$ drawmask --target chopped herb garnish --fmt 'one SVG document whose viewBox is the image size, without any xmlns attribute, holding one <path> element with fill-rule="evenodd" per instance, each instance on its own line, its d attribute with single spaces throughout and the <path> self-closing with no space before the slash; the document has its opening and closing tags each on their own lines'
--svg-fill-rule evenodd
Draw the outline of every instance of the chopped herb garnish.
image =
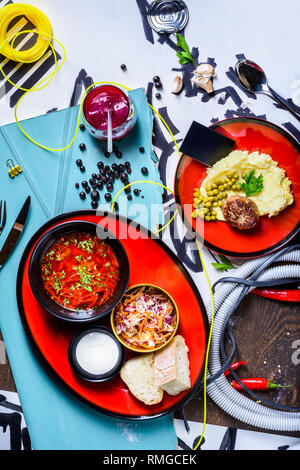
<svg viewBox="0 0 300 470">
<path fill-rule="evenodd" d="M 255 175 L 255 170 L 253 169 L 247 174 L 242 178 L 245 180 L 245 183 L 238 183 L 238 185 L 242 188 L 245 193 L 247 197 L 253 196 L 257 194 L 262 191 L 264 187 L 263 180 L 263 176 L 261 173 L 257 178 Z"/>
</svg>

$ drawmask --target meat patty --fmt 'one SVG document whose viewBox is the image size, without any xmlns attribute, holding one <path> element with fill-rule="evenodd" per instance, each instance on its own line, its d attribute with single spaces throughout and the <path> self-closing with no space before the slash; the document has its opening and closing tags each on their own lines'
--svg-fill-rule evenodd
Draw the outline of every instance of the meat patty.
<svg viewBox="0 0 300 470">
<path fill-rule="evenodd" d="M 223 214 L 226 221 L 232 226 L 240 230 L 249 230 L 254 228 L 258 224 L 259 218 L 259 214 L 258 209 L 256 205 L 251 199 L 237 195 L 234 195 L 227 198 L 224 202 L 222 208 Z"/>
</svg>

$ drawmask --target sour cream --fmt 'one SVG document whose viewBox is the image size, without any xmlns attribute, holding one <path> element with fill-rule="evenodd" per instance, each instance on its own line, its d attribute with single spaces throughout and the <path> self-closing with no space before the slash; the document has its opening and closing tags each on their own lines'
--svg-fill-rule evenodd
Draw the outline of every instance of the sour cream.
<svg viewBox="0 0 300 470">
<path fill-rule="evenodd" d="M 103 332 L 94 331 L 86 334 L 78 341 L 75 353 L 77 361 L 80 367 L 88 373 L 94 375 L 99 375 L 106 374 L 115 367 L 119 359 L 120 352 L 115 340 L 109 335 Z"/>
</svg>

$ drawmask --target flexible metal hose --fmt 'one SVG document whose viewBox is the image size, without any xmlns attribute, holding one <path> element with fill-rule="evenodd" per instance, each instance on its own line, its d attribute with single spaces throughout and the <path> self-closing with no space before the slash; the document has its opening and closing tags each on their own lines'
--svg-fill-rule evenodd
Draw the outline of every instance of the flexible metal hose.
<svg viewBox="0 0 300 470">
<path fill-rule="evenodd" d="M 212 400 L 226 412 L 235 418 L 250 425 L 265 429 L 277 431 L 300 431 L 300 412 L 282 411 L 277 409 L 273 409 L 258 403 L 235 390 L 230 384 L 223 374 L 208 385 L 207 389 L 208 393 Z M 222 367 L 220 345 L 223 340 L 224 330 L 229 318 L 238 305 L 240 296 L 245 291 L 245 287 L 241 286 L 237 283 L 221 283 L 216 287 L 216 291 L 214 296 L 215 308 L 215 314 L 210 353 L 208 379 Z M 264 269 L 255 279 L 259 281 L 269 281 L 277 279 L 293 278 L 300 279 L 300 251 L 298 247 L 291 252 L 275 256 L 275 262 L 285 262 L 285 265 L 279 265 Z M 248 261 L 241 267 L 235 271 L 236 278 L 243 278 L 245 279 L 259 271 L 265 265 L 272 261 L 274 255 Z M 212 313 L 212 304 L 210 302 L 207 309 L 210 320 Z M 254 287 L 247 287 L 247 293 L 254 289 Z"/>
</svg>

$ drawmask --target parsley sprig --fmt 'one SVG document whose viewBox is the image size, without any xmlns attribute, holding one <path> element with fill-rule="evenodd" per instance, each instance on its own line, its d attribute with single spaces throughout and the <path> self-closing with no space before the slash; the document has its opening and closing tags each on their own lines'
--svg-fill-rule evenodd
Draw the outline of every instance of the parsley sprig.
<svg viewBox="0 0 300 470">
<path fill-rule="evenodd" d="M 255 195 L 262 191 L 264 187 L 263 180 L 263 176 L 261 173 L 257 178 L 255 175 L 255 170 L 253 169 L 247 174 L 242 178 L 245 180 L 245 183 L 238 183 L 238 184 L 244 191 L 247 197 Z"/>
<path fill-rule="evenodd" d="M 220 256 L 220 260 L 223 262 L 219 263 L 211 263 L 211 265 L 215 267 L 218 271 L 223 272 L 229 269 L 236 269 L 236 265 L 235 267 L 225 256 L 221 255 Z"/>
<path fill-rule="evenodd" d="M 178 33 L 176 34 L 177 38 L 177 47 L 178 47 L 183 50 L 181 51 L 177 51 L 176 54 L 179 59 L 179 63 L 181 64 L 185 64 L 191 62 L 196 66 L 194 59 L 191 54 L 189 47 L 185 39 L 181 34 Z"/>
</svg>

